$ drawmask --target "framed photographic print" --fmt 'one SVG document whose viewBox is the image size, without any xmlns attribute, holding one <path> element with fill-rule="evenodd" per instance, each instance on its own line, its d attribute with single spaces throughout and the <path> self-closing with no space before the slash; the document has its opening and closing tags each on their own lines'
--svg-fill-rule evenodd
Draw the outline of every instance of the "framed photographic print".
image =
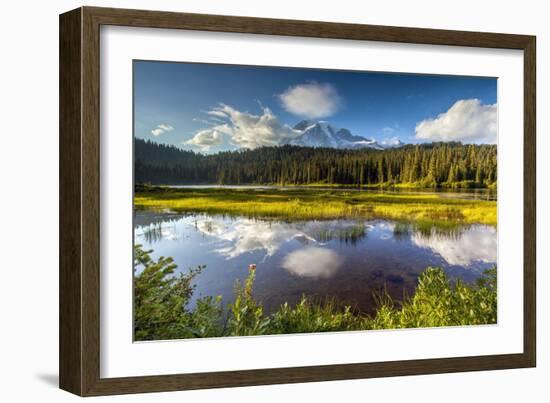
<svg viewBox="0 0 550 403">
<path fill-rule="evenodd" d="M 60 388 L 83 396 L 530 367 L 535 366 L 535 199 L 535 37 L 531 36 L 83 7 L 60 16 Z"/>
</svg>

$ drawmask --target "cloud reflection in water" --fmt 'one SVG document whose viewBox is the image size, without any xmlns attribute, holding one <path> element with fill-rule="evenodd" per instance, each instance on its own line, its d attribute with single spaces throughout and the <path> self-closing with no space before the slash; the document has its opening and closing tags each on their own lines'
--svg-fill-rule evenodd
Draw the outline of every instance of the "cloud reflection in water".
<svg viewBox="0 0 550 403">
<path fill-rule="evenodd" d="M 245 253 L 256 251 L 264 251 L 267 257 L 272 256 L 285 244 L 291 242 L 298 242 L 302 245 L 322 245 L 335 238 L 344 241 L 354 242 L 366 235 L 366 225 L 352 220 L 311 221 L 299 223 L 291 223 L 240 218 L 239 220 L 232 222 L 210 219 L 196 221 L 196 229 L 202 233 L 214 238 L 213 242 L 219 244 L 214 251 L 228 259 L 235 258 Z"/>
<path fill-rule="evenodd" d="M 448 263 L 452 265 L 468 266 L 475 262 L 480 262 L 489 263 L 496 262 L 497 254 L 497 232 L 495 228 L 487 226 L 478 225 L 473 227 L 456 237 L 450 237 L 442 235 L 433 234 L 429 236 L 424 236 L 419 232 L 415 232 L 411 237 L 412 243 L 419 247 L 427 248 L 440 255 Z"/>
<path fill-rule="evenodd" d="M 283 260 L 282 267 L 292 274 L 302 277 L 317 278 L 328 278 L 334 275 L 342 265 L 343 259 L 335 252 L 328 249 L 317 247 L 308 247 L 289 253 Z"/>
<path fill-rule="evenodd" d="M 314 242 L 317 241 L 303 231 L 285 223 L 265 222 L 243 219 L 231 226 L 227 225 L 222 222 L 209 220 L 205 220 L 197 222 L 197 228 L 202 232 L 208 235 L 216 237 L 218 241 L 222 241 L 223 245 L 215 250 L 215 251 L 229 259 L 237 257 L 244 253 L 260 250 L 264 250 L 267 256 L 272 256 L 281 247 L 283 243 L 293 240 L 297 240 L 303 243 Z"/>
</svg>

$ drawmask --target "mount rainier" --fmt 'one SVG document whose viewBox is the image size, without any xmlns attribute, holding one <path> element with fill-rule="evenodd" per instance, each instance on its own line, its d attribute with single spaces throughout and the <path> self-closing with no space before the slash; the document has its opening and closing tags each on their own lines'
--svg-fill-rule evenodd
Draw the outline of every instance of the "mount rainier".
<svg viewBox="0 0 550 403">
<path fill-rule="evenodd" d="M 352 134 L 348 129 L 342 128 L 337 128 L 325 121 L 318 121 L 304 120 L 295 125 L 293 129 L 302 132 L 299 136 L 288 141 L 287 144 L 311 147 L 325 147 L 345 149 L 370 148 L 380 150 L 397 147 L 404 145 L 399 139 L 388 143 L 380 143 L 375 140 Z"/>
</svg>

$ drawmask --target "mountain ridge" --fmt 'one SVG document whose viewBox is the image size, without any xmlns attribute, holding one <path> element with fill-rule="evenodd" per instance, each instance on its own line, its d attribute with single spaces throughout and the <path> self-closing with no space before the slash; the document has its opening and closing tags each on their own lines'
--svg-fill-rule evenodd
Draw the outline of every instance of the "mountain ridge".
<svg viewBox="0 0 550 403">
<path fill-rule="evenodd" d="M 303 120 L 295 125 L 293 129 L 302 133 L 295 138 L 286 141 L 285 144 L 309 147 L 320 148 L 354 149 L 367 148 L 382 150 L 389 148 L 401 147 L 405 144 L 398 139 L 392 142 L 381 143 L 373 139 L 353 134 L 349 129 L 336 127 L 328 122 L 324 121 Z"/>
</svg>

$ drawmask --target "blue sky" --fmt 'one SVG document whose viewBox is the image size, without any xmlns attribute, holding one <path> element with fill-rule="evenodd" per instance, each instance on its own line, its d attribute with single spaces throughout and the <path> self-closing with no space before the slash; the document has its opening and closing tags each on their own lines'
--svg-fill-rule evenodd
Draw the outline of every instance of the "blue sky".
<svg viewBox="0 0 550 403">
<path fill-rule="evenodd" d="M 496 143 L 497 79 L 491 78 L 403 74 L 204 64 L 134 61 L 134 124 L 136 137 L 204 152 L 273 145 L 281 138 L 297 135 L 291 128 L 303 119 L 328 121 L 334 126 L 348 128 L 352 133 L 382 142 L 397 138 L 406 143 L 455 140 L 467 143 Z"/>
</svg>

